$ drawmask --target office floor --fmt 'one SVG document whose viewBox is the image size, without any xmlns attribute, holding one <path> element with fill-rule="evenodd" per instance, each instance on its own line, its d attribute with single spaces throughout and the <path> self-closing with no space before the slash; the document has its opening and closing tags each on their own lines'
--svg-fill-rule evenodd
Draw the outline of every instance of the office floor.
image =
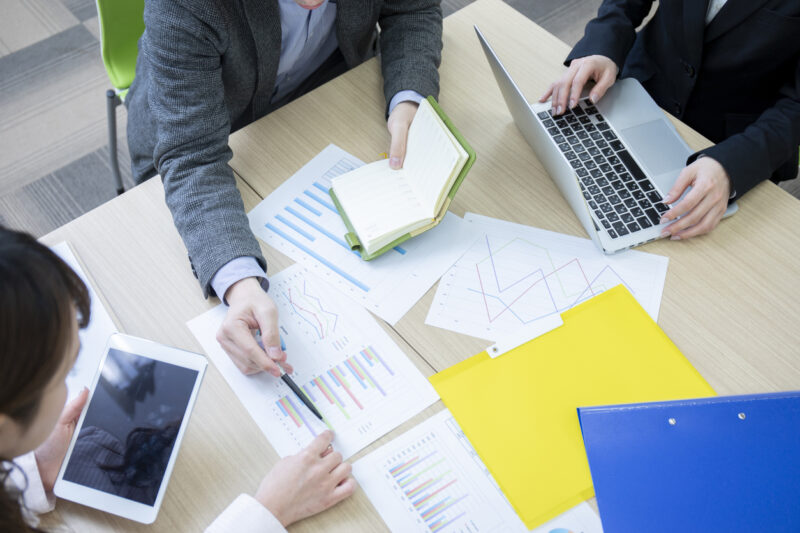
<svg viewBox="0 0 800 533">
<path fill-rule="evenodd" d="M 95 0 L 3 0 L 0 21 L 0 176 L 0 224 L 26 230 L 39 237 L 115 196 L 108 161 L 105 91 L 109 86 L 100 55 Z M 601 0 L 504 0 L 509 4 L 569 44 L 573 44 L 582 36 L 584 24 L 595 14 Z M 132 186 L 125 133 L 126 113 L 121 108 L 118 112 L 119 151 L 120 165 L 126 187 Z M 442 0 L 445 16 L 469 4 L 474 0 Z M 795 180 L 786 187 L 800 199 L 800 180 Z"/>
</svg>

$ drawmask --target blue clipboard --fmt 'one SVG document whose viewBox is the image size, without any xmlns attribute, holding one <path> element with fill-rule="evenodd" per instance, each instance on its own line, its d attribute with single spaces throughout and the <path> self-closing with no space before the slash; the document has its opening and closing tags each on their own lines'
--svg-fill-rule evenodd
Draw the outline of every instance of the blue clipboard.
<svg viewBox="0 0 800 533">
<path fill-rule="evenodd" d="M 678 532 L 771 533 L 800 533 L 800 391 L 614 406 L 578 408 L 578 413 L 604 531 L 608 533 L 674 533 Z"/>
</svg>

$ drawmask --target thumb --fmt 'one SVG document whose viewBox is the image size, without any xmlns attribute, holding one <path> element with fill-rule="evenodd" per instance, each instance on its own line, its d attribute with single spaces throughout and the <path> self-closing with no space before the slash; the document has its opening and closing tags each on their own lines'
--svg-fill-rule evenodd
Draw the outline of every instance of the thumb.
<svg viewBox="0 0 800 533">
<path fill-rule="evenodd" d="M 68 402 L 62 412 L 59 422 L 62 424 L 67 425 L 71 423 L 76 423 L 80 416 L 86 404 L 89 393 L 88 388 L 84 387 L 78 395 L 72 400 Z"/>
<path fill-rule="evenodd" d="M 693 165 L 689 165 L 682 170 L 672 188 L 663 199 L 664 204 L 674 203 L 677 199 L 681 197 L 687 187 L 693 183 L 696 176 L 696 171 Z"/>
<path fill-rule="evenodd" d="M 402 167 L 405 155 L 409 124 L 400 124 L 394 126 L 391 132 L 391 142 L 389 154 L 389 160 L 390 168 L 395 169 L 399 169 Z"/>
<path fill-rule="evenodd" d="M 286 357 L 281 347 L 281 343 L 277 320 L 272 319 L 268 313 L 262 310 L 257 310 L 254 314 L 260 330 L 263 347 L 270 359 L 277 362 L 285 361 Z"/>
</svg>

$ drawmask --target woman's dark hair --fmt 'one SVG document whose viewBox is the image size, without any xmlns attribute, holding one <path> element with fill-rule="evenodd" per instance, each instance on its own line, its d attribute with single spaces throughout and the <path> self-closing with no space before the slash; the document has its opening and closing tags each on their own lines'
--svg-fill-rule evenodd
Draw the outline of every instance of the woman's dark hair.
<svg viewBox="0 0 800 533">
<path fill-rule="evenodd" d="M 27 234 L 0 228 L 0 412 L 25 426 L 30 423 L 36 414 L 45 389 L 60 369 L 71 338 L 72 321 L 77 319 L 81 329 L 88 324 L 90 316 L 90 297 L 85 284 L 56 254 Z M 5 491 L 5 482 L 14 465 L 10 463 L 11 458 L 0 457 L 0 531 L 12 533 L 34 531 L 24 522 L 19 505 L 19 499 Z"/>
</svg>

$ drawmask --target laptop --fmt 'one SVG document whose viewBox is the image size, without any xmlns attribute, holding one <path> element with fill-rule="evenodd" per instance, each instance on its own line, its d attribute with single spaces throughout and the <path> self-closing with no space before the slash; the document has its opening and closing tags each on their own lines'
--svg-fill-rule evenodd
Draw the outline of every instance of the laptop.
<svg viewBox="0 0 800 533">
<path fill-rule="evenodd" d="M 671 189 L 692 151 L 659 107 L 637 80 L 630 78 L 618 80 L 597 104 L 591 104 L 586 90 L 574 109 L 565 111 L 561 116 L 553 116 L 550 102 L 529 104 L 479 29 L 474 27 L 508 107 L 518 128 L 534 151 L 591 238 L 604 253 L 611 254 L 661 238 L 661 233 L 668 224 L 659 224 L 660 217 L 670 208 L 661 199 Z M 738 209 L 735 203 L 728 207 L 725 216 L 732 214 Z"/>
</svg>

